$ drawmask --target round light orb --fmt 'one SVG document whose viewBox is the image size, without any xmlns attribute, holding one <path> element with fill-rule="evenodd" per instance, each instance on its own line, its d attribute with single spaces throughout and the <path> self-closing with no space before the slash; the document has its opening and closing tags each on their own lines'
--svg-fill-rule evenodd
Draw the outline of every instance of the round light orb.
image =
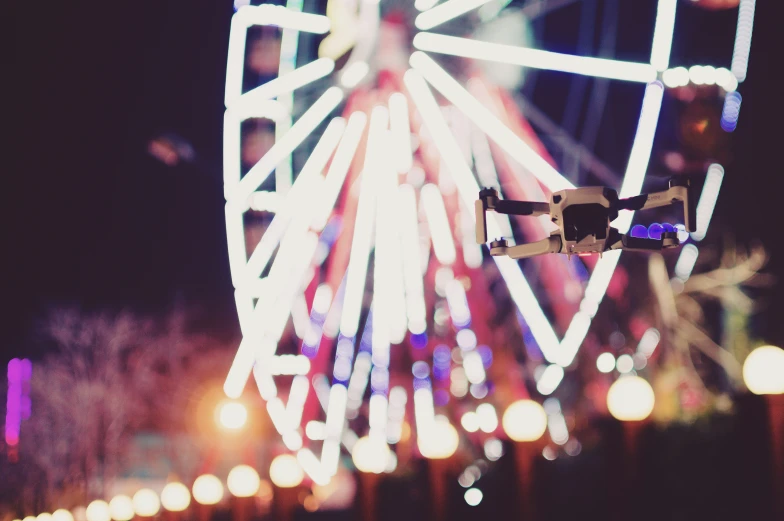
<svg viewBox="0 0 784 521">
<path fill-rule="evenodd" d="M 52 521 L 74 521 L 74 517 L 70 511 L 66 509 L 56 509 L 52 514 Z"/>
<path fill-rule="evenodd" d="M 304 478 L 304 472 L 296 458 L 289 454 L 282 454 L 275 457 L 272 461 L 270 467 L 270 479 L 275 485 L 281 488 L 293 488 L 298 486 Z"/>
<path fill-rule="evenodd" d="M 472 411 L 466 411 L 461 418 L 461 424 L 463 428 L 466 432 L 474 433 L 478 431 L 480 427 L 479 417 L 476 412 Z"/>
<path fill-rule="evenodd" d="M 238 465 L 230 470 L 227 480 L 227 487 L 232 495 L 239 497 L 252 497 L 256 495 L 259 490 L 260 484 L 260 478 L 256 470 L 247 465 Z"/>
<path fill-rule="evenodd" d="M 515 401 L 510 405 L 503 414 L 502 421 L 503 430 L 512 441 L 522 442 L 530 442 L 538 440 L 543 435 L 547 428 L 547 415 L 542 406 L 536 402 L 526 399 Z"/>
<path fill-rule="evenodd" d="M 48 513 L 44 512 L 36 516 L 36 521 L 52 521 L 52 515 Z"/>
<path fill-rule="evenodd" d="M 390 455 L 390 451 L 388 446 L 383 440 L 373 437 L 363 436 L 357 440 L 353 448 L 352 457 L 354 464 L 360 472 L 379 474 L 384 472 L 389 461 Z"/>
<path fill-rule="evenodd" d="M 21 521 L 35 521 L 36 517 L 34 516 L 27 516 Z"/>
<path fill-rule="evenodd" d="M 634 361 L 631 355 L 627 354 L 624 354 L 619 356 L 616 362 L 616 367 L 621 374 L 630 373 L 634 368 Z"/>
<path fill-rule="evenodd" d="M 627 375 L 618 379 L 609 388 L 607 396 L 607 405 L 612 417 L 622 421 L 640 421 L 646 419 L 652 412 L 655 401 L 653 389 L 647 381 L 637 376 Z"/>
<path fill-rule="evenodd" d="M 102 500 L 94 500 L 86 507 L 85 516 L 87 521 L 110 521 L 111 515 L 108 503 Z"/>
<path fill-rule="evenodd" d="M 615 358 L 613 354 L 608 352 L 602 352 L 597 358 L 596 362 L 597 368 L 600 372 L 604 373 L 608 373 L 612 372 L 615 368 L 616 362 Z"/>
<path fill-rule="evenodd" d="M 144 488 L 136 492 L 132 498 L 133 508 L 138 516 L 147 517 L 153 517 L 159 512 L 161 504 L 158 496 L 155 491 L 148 488 Z"/>
<path fill-rule="evenodd" d="M 239 430 L 246 424 L 248 415 L 246 407 L 242 403 L 230 401 L 222 403 L 219 407 L 219 420 L 222 427 L 229 430 Z"/>
<path fill-rule="evenodd" d="M 470 488 L 464 493 L 464 498 L 466 502 L 469 506 L 476 506 L 480 504 L 483 498 L 483 494 L 482 491 L 476 488 Z"/>
<path fill-rule="evenodd" d="M 190 505 L 191 497 L 190 492 L 184 484 L 176 482 L 172 482 L 167 484 L 162 490 L 160 499 L 163 506 L 166 510 L 174 512 L 180 512 L 185 510 Z"/>
<path fill-rule="evenodd" d="M 768 345 L 756 348 L 750 353 L 744 362 L 742 371 L 745 384 L 752 393 L 759 395 L 784 394 L 784 350 L 777 347 Z"/>
<path fill-rule="evenodd" d="M 430 459 L 446 459 L 452 456 L 456 452 L 459 442 L 459 436 L 457 430 L 451 425 L 446 417 L 438 415 L 433 422 L 419 432 L 417 438 L 417 445 L 423 457 Z"/>
<path fill-rule="evenodd" d="M 222 500 L 224 492 L 223 485 L 219 479 L 215 476 L 210 474 L 205 474 L 198 477 L 194 482 L 192 489 L 192 494 L 195 501 L 204 505 L 214 505 Z"/>
<path fill-rule="evenodd" d="M 130 497 L 121 494 L 114 497 L 109 503 L 109 510 L 112 518 L 116 521 L 129 521 L 135 516 L 132 499 Z"/>
</svg>

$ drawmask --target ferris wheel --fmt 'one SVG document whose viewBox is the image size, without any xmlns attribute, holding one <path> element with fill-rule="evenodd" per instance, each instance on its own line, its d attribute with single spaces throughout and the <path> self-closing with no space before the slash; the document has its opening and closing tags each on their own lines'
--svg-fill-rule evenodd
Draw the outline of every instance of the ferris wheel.
<svg viewBox="0 0 784 521">
<path fill-rule="evenodd" d="M 524 381 L 535 377 L 537 393 L 548 397 L 559 387 L 576 358 L 618 264 L 620 251 L 584 260 L 552 256 L 523 265 L 506 257 L 489 257 L 474 241 L 472 207 L 481 187 L 492 186 L 509 199 L 545 200 L 550 192 L 586 184 L 602 184 L 618 189 L 621 198 L 640 194 L 645 178 L 666 87 L 681 86 L 682 72 L 669 67 L 678 0 L 658 0 L 648 57 L 638 62 L 613 58 L 617 0 L 607 0 L 602 21 L 600 56 L 574 55 L 535 47 L 530 24 L 572 4 L 573 0 L 529 1 L 520 6 L 506 0 L 329 0 L 324 10 L 302 0 L 287 0 L 286 5 L 240 5 L 232 20 L 225 93 L 224 186 L 230 266 L 243 338 L 223 388 L 229 397 L 239 397 L 251 376 L 283 441 L 315 483 L 324 484 L 337 472 L 342 448 L 349 452 L 368 443 L 390 455 L 372 471 L 390 470 L 404 453 L 404 441 L 415 429 L 419 454 L 436 459 L 446 440 L 459 439 L 453 424 L 461 424 L 463 435 L 487 449 L 500 425 L 498 410 L 528 393 Z M 617 173 L 592 151 L 610 81 L 637 85 L 638 102 L 627 109 L 639 116 L 624 171 Z M 521 94 L 522 71 L 573 76 L 565 118 L 557 123 Z M 273 31 L 280 57 L 260 84 L 250 77 L 247 58 L 251 31 Z M 513 221 L 501 215 L 487 224 L 491 236 L 540 238 L 552 229 L 547 219 Z M 248 161 L 244 133 L 249 122 L 260 120 L 270 129 L 269 144 Z M 491 328 L 504 306 L 493 288 L 496 278 L 513 308 L 520 341 L 509 337 L 509 328 Z M 575 135 L 572 112 L 582 110 L 574 93 L 596 80 L 580 137 Z M 537 132 L 558 136 L 570 170 L 561 170 Z M 734 60 L 732 76 L 710 73 L 729 91 L 738 86 Z M 613 224 L 623 234 L 631 227 L 634 213 L 625 210 Z M 538 360 L 535 371 L 520 363 L 521 357 Z M 580 27 L 586 42 L 594 31 Z"/>
</svg>

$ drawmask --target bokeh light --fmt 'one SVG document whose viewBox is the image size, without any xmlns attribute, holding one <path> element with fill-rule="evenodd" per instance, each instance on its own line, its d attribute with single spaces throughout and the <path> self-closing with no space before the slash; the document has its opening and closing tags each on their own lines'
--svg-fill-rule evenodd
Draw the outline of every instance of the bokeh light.
<svg viewBox="0 0 784 521">
<path fill-rule="evenodd" d="M 190 505 L 191 497 L 190 492 L 184 484 L 177 482 L 173 482 L 167 484 L 163 489 L 161 493 L 161 503 L 165 509 L 174 512 L 180 512 L 185 510 Z"/>
<path fill-rule="evenodd" d="M 283 454 L 277 456 L 271 461 L 269 474 L 271 481 L 277 486 L 281 488 L 292 488 L 300 485 L 304 477 L 304 472 L 296 458 L 289 454 Z"/>
<path fill-rule="evenodd" d="M 390 453 L 388 446 L 383 440 L 373 437 L 363 436 L 357 440 L 353 447 L 352 458 L 354 463 L 358 470 L 362 472 L 379 474 L 385 471 L 389 459 Z"/>
<path fill-rule="evenodd" d="M 128 521 L 133 518 L 135 514 L 132 499 L 128 496 L 122 494 L 114 496 L 109 503 L 109 510 L 112 518 L 116 521 Z"/>
<path fill-rule="evenodd" d="M 651 413 L 654 407 L 655 399 L 653 390 L 647 381 L 637 376 L 628 375 L 621 377 L 610 386 L 607 396 L 607 405 L 612 417 L 622 421 L 640 421 L 646 419 Z"/>
<path fill-rule="evenodd" d="M 161 504 L 158 496 L 156 492 L 148 488 L 143 488 L 136 492 L 133 496 L 132 500 L 133 508 L 137 515 L 143 517 L 153 517 L 159 512 Z"/>
<path fill-rule="evenodd" d="M 596 362 L 597 368 L 600 372 L 604 373 L 608 373 L 612 372 L 615 368 L 616 362 L 615 358 L 613 354 L 608 352 L 604 352 L 599 355 Z"/>
<path fill-rule="evenodd" d="M 74 517 L 70 511 L 66 509 L 56 509 L 52 514 L 52 521 L 74 521 Z"/>
<path fill-rule="evenodd" d="M 464 493 L 464 498 L 467 504 L 471 506 L 476 506 L 480 504 L 483 498 L 483 494 L 482 491 L 476 488 L 470 488 Z"/>
<path fill-rule="evenodd" d="M 219 404 L 219 420 L 221 425 L 228 430 L 237 430 L 242 428 L 245 424 L 248 416 L 246 407 L 242 403 L 231 401 Z"/>
<path fill-rule="evenodd" d="M 210 474 L 205 474 L 198 477 L 194 482 L 192 489 L 193 499 L 197 502 L 204 505 L 214 505 L 222 500 L 224 492 L 223 485 L 219 479 L 215 476 Z"/>
<path fill-rule="evenodd" d="M 247 465 L 239 465 L 230 470 L 227 480 L 227 487 L 232 495 L 239 497 L 252 497 L 258 492 L 260 485 L 260 477 L 256 470 Z"/>
<path fill-rule="evenodd" d="M 777 347 L 768 345 L 756 348 L 750 353 L 744 362 L 742 371 L 745 384 L 752 393 L 760 395 L 773 394 L 784 394 L 784 350 Z"/>
<path fill-rule="evenodd" d="M 102 500 L 94 500 L 86 508 L 85 514 L 87 521 L 108 521 L 111 519 L 111 515 L 108 503 Z"/>
<path fill-rule="evenodd" d="M 516 401 L 507 408 L 502 417 L 502 424 L 504 432 L 514 441 L 523 442 L 529 442 L 538 440 L 543 435 L 547 428 L 547 415 L 543 407 L 535 401 L 525 399 Z"/>
</svg>

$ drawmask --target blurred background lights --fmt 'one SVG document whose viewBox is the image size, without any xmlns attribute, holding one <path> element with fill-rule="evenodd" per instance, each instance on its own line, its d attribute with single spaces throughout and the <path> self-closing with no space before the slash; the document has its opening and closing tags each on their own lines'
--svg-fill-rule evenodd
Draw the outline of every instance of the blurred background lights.
<svg viewBox="0 0 784 521">
<path fill-rule="evenodd" d="M 148 488 L 142 488 L 133 495 L 132 502 L 134 511 L 138 516 L 145 517 L 153 517 L 160 511 L 160 501 L 156 492 Z"/>
<path fill-rule="evenodd" d="M 596 364 L 599 371 L 603 373 L 608 373 L 612 372 L 615 368 L 616 362 L 615 358 L 613 354 L 608 352 L 602 352 L 597 358 Z"/>
<path fill-rule="evenodd" d="M 111 519 L 111 515 L 108 503 L 102 500 L 94 500 L 86 508 L 85 514 L 87 521 L 108 521 Z"/>
<path fill-rule="evenodd" d="M 374 437 L 363 436 L 357 440 L 353 448 L 352 455 L 352 459 L 355 465 L 360 472 L 379 474 L 385 472 L 390 455 L 390 451 L 388 446 L 382 439 Z"/>
<path fill-rule="evenodd" d="M 472 411 L 466 411 L 461 418 L 461 424 L 463 428 L 466 432 L 473 433 L 477 432 L 480 428 L 479 423 L 479 418 L 476 412 Z"/>
<path fill-rule="evenodd" d="M 515 402 L 510 405 L 503 414 L 502 421 L 503 430 L 512 441 L 525 442 L 536 441 L 543 435 L 547 428 L 547 415 L 543 407 L 537 403 L 531 400 L 523 399 Z"/>
<path fill-rule="evenodd" d="M 69 510 L 65 509 L 56 509 L 52 514 L 52 521 L 74 521 L 74 517 Z"/>
<path fill-rule="evenodd" d="M 247 420 L 247 409 L 242 403 L 231 401 L 220 404 L 219 417 L 220 424 L 225 428 L 231 430 L 237 430 L 243 427 Z"/>
<path fill-rule="evenodd" d="M 479 421 L 479 426 L 482 431 L 486 433 L 492 433 L 498 428 L 498 418 L 494 406 L 489 403 L 482 403 L 477 408 L 477 414 Z"/>
<path fill-rule="evenodd" d="M 702 192 L 698 201 L 696 209 L 696 231 L 690 234 L 692 239 L 699 242 L 705 237 L 713 214 L 720 190 L 724 176 L 724 168 L 716 163 L 712 163 L 708 168 Z"/>
<path fill-rule="evenodd" d="M 628 354 L 624 354 L 619 356 L 616 363 L 616 367 L 621 374 L 628 373 L 632 371 L 634 367 L 634 362 L 632 356 Z"/>
<path fill-rule="evenodd" d="M 736 129 L 738 121 L 740 108 L 742 100 L 742 96 L 736 90 L 735 92 L 731 92 L 726 95 L 721 117 L 720 124 L 721 128 L 727 132 L 732 132 Z"/>
<path fill-rule="evenodd" d="M 289 454 L 282 454 L 277 456 L 271 461 L 269 474 L 271 481 L 277 486 L 281 488 L 293 488 L 298 486 L 304 478 L 304 472 L 296 458 Z"/>
<path fill-rule="evenodd" d="M 194 482 L 192 489 L 193 499 L 198 503 L 204 505 L 214 505 L 220 502 L 223 497 L 224 492 L 223 485 L 219 479 L 215 476 L 210 474 L 205 474 L 198 477 Z"/>
<path fill-rule="evenodd" d="M 500 439 L 494 438 L 490 438 L 485 441 L 484 446 L 484 452 L 487 459 L 491 461 L 495 461 L 499 459 L 503 454 L 503 444 Z"/>
<path fill-rule="evenodd" d="M 36 521 L 52 521 L 52 515 L 48 513 L 44 512 L 36 516 Z"/>
<path fill-rule="evenodd" d="M 637 376 L 626 375 L 621 377 L 610 386 L 607 396 L 607 405 L 612 417 L 622 421 L 640 421 L 646 419 L 652 412 L 655 400 L 653 389 L 647 381 Z"/>
<path fill-rule="evenodd" d="M 483 494 L 482 491 L 476 488 L 470 488 L 464 493 L 464 498 L 467 504 L 471 506 L 476 506 L 480 504 L 483 498 Z"/>
<path fill-rule="evenodd" d="M 112 518 L 116 521 L 128 521 L 133 518 L 135 514 L 132 499 L 126 495 L 120 494 L 112 498 L 109 503 L 109 510 Z"/>
<path fill-rule="evenodd" d="M 451 425 L 446 417 L 440 416 L 435 416 L 437 417 L 418 433 L 417 440 L 417 445 L 423 457 L 430 459 L 446 459 L 451 457 L 457 449 L 459 442 L 459 436 L 457 430 Z"/>
<path fill-rule="evenodd" d="M 21 521 L 35 521 L 36 517 L 34 516 L 28 516 L 22 519 L 24 520 Z M 108 516 L 107 519 L 109 519 Z"/>
<path fill-rule="evenodd" d="M 227 487 L 230 493 L 237 497 L 252 497 L 258 492 L 260 485 L 260 478 L 255 469 L 247 465 L 238 465 L 229 472 L 227 480 Z"/>
<path fill-rule="evenodd" d="M 749 354 L 744 362 L 742 370 L 744 383 L 753 394 L 761 395 L 784 394 L 784 350 L 777 347 L 768 345 L 756 348 Z"/>
<path fill-rule="evenodd" d="M 173 512 L 180 512 L 186 510 L 190 504 L 191 498 L 190 492 L 184 484 L 177 482 L 173 482 L 167 484 L 162 490 L 160 499 L 163 507 L 167 510 Z"/>
</svg>

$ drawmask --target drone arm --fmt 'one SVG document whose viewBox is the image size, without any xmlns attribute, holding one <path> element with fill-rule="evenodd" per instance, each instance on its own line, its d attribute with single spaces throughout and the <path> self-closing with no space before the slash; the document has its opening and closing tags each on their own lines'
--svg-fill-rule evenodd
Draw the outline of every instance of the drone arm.
<svg viewBox="0 0 784 521">
<path fill-rule="evenodd" d="M 696 230 L 696 207 L 692 199 L 690 188 L 690 183 L 688 179 L 672 179 L 668 190 L 649 194 L 643 194 L 633 197 L 619 200 L 618 209 L 637 210 L 645 210 L 670 205 L 680 201 L 683 207 L 684 223 L 687 231 L 692 232 Z"/>
<path fill-rule="evenodd" d="M 556 234 L 542 240 L 527 244 L 519 245 L 511 247 L 501 246 L 491 247 L 490 252 L 493 256 L 506 255 L 513 259 L 527 258 L 550 253 L 557 253 L 561 252 L 562 244 L 560 236 Z"/>
<path fill-rule="evenodd" d="M 497 200 L 494 210 L 499 213 L 512 215 L 535 216 L 549 214 L 550 210 L 549 203 L 506 200 Z"/>
</svg>

